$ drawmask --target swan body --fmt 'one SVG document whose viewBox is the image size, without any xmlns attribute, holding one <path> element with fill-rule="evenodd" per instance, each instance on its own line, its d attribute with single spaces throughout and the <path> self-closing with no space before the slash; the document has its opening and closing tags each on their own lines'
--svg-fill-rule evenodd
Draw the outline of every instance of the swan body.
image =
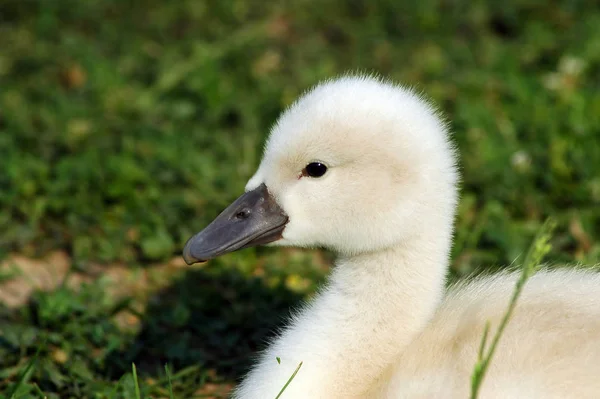
<svg viewBox="0 0 600 399">
<path fill-rule="evenodd" d="M 339 255 L 329 279 L 316 298 L 293 315 L 288 325 L 261 355 L 256 365 L 238 387 L 233 397 L 254 399 L 275 398 L 301 361 L 303 365 L 281 398 L 468 398 L 471 378 L 485 324 L 490 321 L 492 333 L 506 310 L 517 277 L 510 272 L 465 283 L 445 291 L 457 196 L 458 175 L 455 153 L 445 124 L 429 104 L 410 90 L 368 76 L 349 77 L 325 82 L 305 94 L 282 115 L 271 131 L 261 164 L 247 185 L 246 192 L 185 246 L 184 257 L 188 263 L 205 260 L 240 248 L 261 244 L 328 248 Z M 479 394 L 481 398 L 583 398 L 600 397 L 600 277 L 595 273 L 573 270 L 539 272 L 529 280 L 497 349 Z"/>
</svg>

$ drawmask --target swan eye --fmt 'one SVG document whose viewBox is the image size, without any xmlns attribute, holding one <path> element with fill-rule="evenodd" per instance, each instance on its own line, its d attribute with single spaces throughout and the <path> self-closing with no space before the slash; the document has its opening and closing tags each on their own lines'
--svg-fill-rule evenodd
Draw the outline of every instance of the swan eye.
<svg viewBox="0 0 600 399">
<path fill-rule="evenodd" d="M 327 170 L 327 166 L 319 162 L 312 162 L 307 165 L 302 172 L 303 176 L 308 176 L 316 178 L 323 176 L 326 172 Z"/>
</svg>

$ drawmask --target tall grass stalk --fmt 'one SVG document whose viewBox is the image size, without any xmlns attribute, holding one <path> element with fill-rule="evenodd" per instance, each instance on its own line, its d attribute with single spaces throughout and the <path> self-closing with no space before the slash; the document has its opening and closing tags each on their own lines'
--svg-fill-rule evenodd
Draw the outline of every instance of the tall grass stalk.
<svg viewBox="0 0 600 399">
<path fill-rule="evenodd" d="M 135 364 L 136 363 L 132 363 L 132 371 L 134 386 L 136 399 L 141 399 L 141 395 L 140 391 L 138 378 L 137 374 L 137 370 Z"/>
<path fill-rule="evenodd" d="M 542 259 L 551 249 L 550 240 L 554 229 L 556 225 L 555 221 L 549 218 L 544 223 L 537 234 L 527 253 L 522 269 L 520 277 L 517 282 L 508 307 L 486 353 L 485 349 L 490 329 L 489 321 L 485 326 L 478 354 L 478 359 L 475 365 L 471 379 L 471 399 L 477 399 L 480 388 L 499 341 L 512 315 L 517 303 L 517 301 L 528 279 L 539 269 Z"/>
<path fill-rule="evenodd" d="M 286 383 L 282 388 L 281 390 L 275 398 L 275 399 L 279 399 L 285 390 L 289 385 L 295 377 L 300 369 L 303 363 L 304 362 L 300 362 L 299 364 Z"/>
<path fill-rule="evenodd" d="M 168 381 L 169 399 L 174 399 L 174 395 L 172 385 L 172 377 L 170 369 L 168 365 L 169 364 L 165 364 L 164 369 L 165 367 L 165 371 Z"/>
</svg>

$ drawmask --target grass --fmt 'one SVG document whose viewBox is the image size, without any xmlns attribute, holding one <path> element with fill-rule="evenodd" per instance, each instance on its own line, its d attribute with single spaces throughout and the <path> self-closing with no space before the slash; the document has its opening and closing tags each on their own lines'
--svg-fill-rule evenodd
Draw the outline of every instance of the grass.
<svg viewBox="0 0 600 399">
<path fill-rule="evenodd" d="M 471 390 L 471 399 L 477 398 L 486 373 L 504 331 L 509 322 L 513 312 L 516 306 L 521 293 L 528 279 L 538 270 L 545 255 L 550 251 L 551 247 L 550 243 L 552 232 L 556 226 L 552 220 L 547 220 L 532 243 L 526 256 L 523 264 L 520 276 L 516 283 L 515 288 L 507 309 L 501 320 L 499 325 L 490 343 L 489 347 L 486 346 L 489 333 L 489 323 L 485 326 L 478 354 L 478 358 L 472 375 Z"/>
<path fill-rule="evenodd" d="M 203 268 L 158 270 L 179 255 L 183 242 L 240 193 L 257 164 L 268 129 L 281 110 L 314 82 L 350 70 L 371 71 L 417 87 L 433 99 L 448 118 L 461 158 L 463 181 L 451 271 L 454 279 L 482 268 L 498 269 L 522 255 L 547 216 L 554 215 L 558 223 L 548 258 L 557 263 L 600 263 L 600 85 L 600 12 L 589 2 L 558 1 L 546 4 L 522 0 L 506 2 L 378 1 L 258 3 L 247 0 L 162 2 L 155 0 L 121 2 L 114 0 L 81 1 L 3 0 L 0 7 L 0 258 L 16 254 L 36 259 L 57 251 L 67 254 L 72 267 L 63 284 L 49 291 L 38 291 L 19 307 L 0 304 L 0 395 L 59 398 L 122 398 L 143 397 L 216 397 L 245 372 L 253 354 L 300 300 L 311 295 L 326 273 L 331 255 L 317 251 L 250 249 L 218 259 Z M 113 295 L 112 287 L 122 282 L 96 277 L 99 264 L 108 271 L 116 265 L 126 265 L 134 282 L 139 275 L 155 275 L 156 284 L 139 284 L 122 295 Z M 7 264 L 0 269 L 0 290 L 20 275 Z M 137 365 L 137 385 L 130 364 Z"/>
<path fill-rule="evenodd" d="M 300 362 L 297 367 L 286 382 L 278 394 L 275 398 L 275 399 L 279 399 L 289 385 L 293 380 L 299 371 L 302 366 L 303 362 Z M 279 359 L 278 357 L 278 361 L 279 363 Z"/>
</svg>

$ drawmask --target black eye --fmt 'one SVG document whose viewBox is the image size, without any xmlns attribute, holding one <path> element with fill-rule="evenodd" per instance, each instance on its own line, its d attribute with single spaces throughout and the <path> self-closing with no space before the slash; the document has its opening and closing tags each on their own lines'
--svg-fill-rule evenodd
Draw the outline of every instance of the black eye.
<svg viewBox="0 0 600 399">
<path fill-rule="evenodd" d="M 310 163 L 305 167 L 303 171 L 303 175 L 317 178 L 322 176 L 326 173 L 327 169 L 327 166 L 321 163 L 317 162 L 314 162 Z"/>
</svg>

